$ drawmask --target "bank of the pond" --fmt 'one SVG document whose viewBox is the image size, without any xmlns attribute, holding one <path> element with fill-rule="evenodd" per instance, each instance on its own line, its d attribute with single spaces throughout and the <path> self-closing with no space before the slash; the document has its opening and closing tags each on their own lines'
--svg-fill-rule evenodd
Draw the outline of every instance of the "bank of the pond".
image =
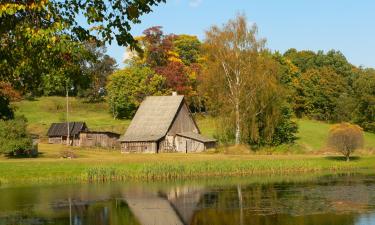
<svg viewBox="0 0 375 225">
<path fill-rule="evenodd" d="M 354 158 L 351 162 L 345 162 L 341 157 L 335 157 L 308 155 L 236 155 L 214 154 L 160 154 L 156 155 L 134 154 L 122 154 L 118 151 L 73 149 L 77 156 L 77 159 L 64 159 L 59 157 L 59 152 L 66 148 L 62 146 L 41 144 L 41 157 L 32 159 L 14 159 L 0 158 L 0 180 L 1 184 L 12 183 L 65 183 L 69 182 L 116 181 L 138 180 L 143 181 L 157 180 L 190 179 L 206 177 L 240 176 L 257 175 L 284 174 L 322 172 L 355 171 L 366 169 L 375 169 L 375 156 L 363 156 Z"/>
</svg>

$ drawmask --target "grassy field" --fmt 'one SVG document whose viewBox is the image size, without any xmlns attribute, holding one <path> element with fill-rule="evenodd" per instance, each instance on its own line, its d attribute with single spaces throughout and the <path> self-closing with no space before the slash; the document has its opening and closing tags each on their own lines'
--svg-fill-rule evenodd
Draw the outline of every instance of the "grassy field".
<svg viewBox="0 0 375 225">
<path fill-rule="evenodd" d="M 53 122 L 58 122 L 65 121 L 66 112 L 65 111 L 65 97 L 43 97 L 32 101 L 23 101 L 16 104 L 17 110 L 17 114 L 26 116 L 29 122 L 29 130 L 34 133 L 45 136 L 49 126 Z M 111 131 L 123 134 L 130 122 L 129 120 L 121 120 L 113 119 L 106 103 L 101 103 L 89 104 L 75 98 L 70 98 L 70 120 L 75 121 L 85 121 L 91 130 Z M 305 119 L 297 120 L 299 127 L 298 139 L 295 145 L 290 148 L 301 150 L 298 152 L 307 152 L 311 153 L 315 151 L 319 150 L 325 146 L 328 130 L 330 125 L 322 122 L 314 121 Z M 215 132 L 215 119 L 208 117 L 202 117 L 200 116 L 196 118 L 199 127 L 202 133 L 207 136 L 213 136 Z M 365 133 L 365 144 L 367 149 L 375 149 L 375 134 Z M 286 147 L 281 146 L 282 149 Z"/>
<path fill-rule="evenodd" d="M 122 154 L 118 151 L 109 150 L 73 148 L 60 145 L 50 145 L 41 143 L 39 147 L 40 157 L 31 159 L 10 159 L 0 155 L 0 183 L 7 183 L 82 182 L 94 181 L 123 180 L 169 180 L 204 177 L 219 177 L 232 176 L 285 174 L 322 172 L 327 173 L 342 171 L 356 171 L 366 169 L 375 169 L 375 156 L 362 154 L 354 160 L 348 163 L 342 161 L 340 157 L 334 156 L 322 156 L 320 150 L 324 148 L 329 128 L 329 124 L 302 119 L 297 121 L 299 125 L 298 139 L 295 145 L 278 147 L 277 151 L 288 153 L 277 155 L 274 148 L 271 156 L 265 149 L 255 152 L 249 151 L 247 147 L 235 147 L 221 148 L 215 151 L 199 154 L 160 154 L 156 155 L 140 154 Z M 31 101 L 23 101 L 16 104 L 17 114 L 26 116 L 29 122 L 29 131 L 44 136 L 51 122 L 65 121 L 65 97 L 44 97 Z M 130 122 L 129 120 L 117 120 L 112 118 L 107 105 L 103 103 L 89 104 L 75 98 L 71 98 L 71 104 L 70 119 L 76 121 L 85 121 L 91 130 L 104 130 L 117 132 L 123 134 Z M 215 122 L 214 118 L 200 116 L 195 119 L 203 134 L 209 136 L 213 136 L 215 132 Z M 366 149 L 375 149 L 375 134 L 365 133 Z M 67 150 L 73 151 L 77 158 L 71 159 L 61 158 L 60 153 Z M 292 152 L 306 153 L 304 154 L 288 154 Z"/>
<path fill-rule="evenodd" d="M 40 144 L 40 157 L 29 159 L 9 159 L 4 157 L 0 158 L 0 180 L 1 184 L 12 183 L 54 183 L 104 181 L 119 181 L 140 180 L 144 181 L 165 180 L 205 177 L 241 176 L 266 174 L 270 175 L 275 174 L 280 175 L 287 174 L 321 172 L 354 171 L 365 169 L 375 169 L 375 156 L 363 156 L 359 158 L 355 158 L 347 164 L 341 157 L 326 157 L 310 155 L 236 155 L 214 154 L 157 154 L 122 154 L 118 151 L 69 148 L 77 154 L 77 158 L 67 159 L 60 157 L 60 152 L 69 147 L 58 145 Z"/>
</svg>

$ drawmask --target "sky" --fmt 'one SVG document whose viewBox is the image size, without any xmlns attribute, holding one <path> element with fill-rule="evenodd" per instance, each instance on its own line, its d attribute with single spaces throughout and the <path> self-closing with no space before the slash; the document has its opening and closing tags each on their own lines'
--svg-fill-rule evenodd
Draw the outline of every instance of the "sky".
<svg viewBox="0 0 375 225">
<path fill-rule="evenodd" d="M 136 36 L 141 35 L 142 31 L 152 26 L 162 26 L 164 33 L 185 34 L 196 35 L 203 42 L 207 30 L 213 25 L 222 25 L 240 13 L 245 14 L 250 24 L 257 23 L 259 30 L 259 37 L 267 38 L 267 47 L 274 51 L 284 52 L 291 47 L 300 50 L 322 50 L 327 51 L 333 49 L 341 51 L 351 63 L 357 66 L 375 67 L 375 24 L 375 0 L 369 0 L 167 0 L 167 2 L 153 8 L 153 12 L 141 17 L 142 23 L 133 25 L 131 33 Z M 126 55 L 125 48 L 113 43 L 107 49 L 107 54 L 115 58 L 120 68 L 124 67 L 123 60 Z"/>
</svg>

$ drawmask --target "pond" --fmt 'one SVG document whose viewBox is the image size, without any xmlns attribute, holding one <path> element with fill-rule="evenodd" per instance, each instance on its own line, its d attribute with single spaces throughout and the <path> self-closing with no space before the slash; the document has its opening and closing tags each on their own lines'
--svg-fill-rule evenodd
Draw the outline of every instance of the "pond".
<svg viewBox="0 0 375 225">
<path fill-rule="evenodd" d="M 34 225 L 54 224 L 89 225 L 124 225 L 133 224 L 162 225 L 177 225 L 181 224 L 204 225 L 252 224 L 257 225 L 307 225 L 311 224 L 328 225 L 360 225 L 375 224 L 375 175 L 367 174 L 337 174 L 335 175 L 311 175 L 307 177 L 303 175 L 297 175 L 289 177 L 272 177 L 266 176 L 246 178 L 186 181 L 145 183 L 119 183 L 21 186 L 0 186 L 0 225 L 13 225 L 17 224 Z"/>
</svg>

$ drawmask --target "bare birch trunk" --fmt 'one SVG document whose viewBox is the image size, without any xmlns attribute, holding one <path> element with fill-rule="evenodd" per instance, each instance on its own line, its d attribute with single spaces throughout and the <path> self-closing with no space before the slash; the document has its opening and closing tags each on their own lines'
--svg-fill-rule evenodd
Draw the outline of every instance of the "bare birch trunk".
<svg viewBox="0 0 375 225">
<path fill-rule="evenodd" d="M 240 122 L 240 118 L 239 105 L 239 101 L 237 98 L 235 107 L 236 121 L 236 125 L 235 140 L 235 144 L 238 145 L 239 145 L 241 141 L 241 137 Z"/>
</svg>

